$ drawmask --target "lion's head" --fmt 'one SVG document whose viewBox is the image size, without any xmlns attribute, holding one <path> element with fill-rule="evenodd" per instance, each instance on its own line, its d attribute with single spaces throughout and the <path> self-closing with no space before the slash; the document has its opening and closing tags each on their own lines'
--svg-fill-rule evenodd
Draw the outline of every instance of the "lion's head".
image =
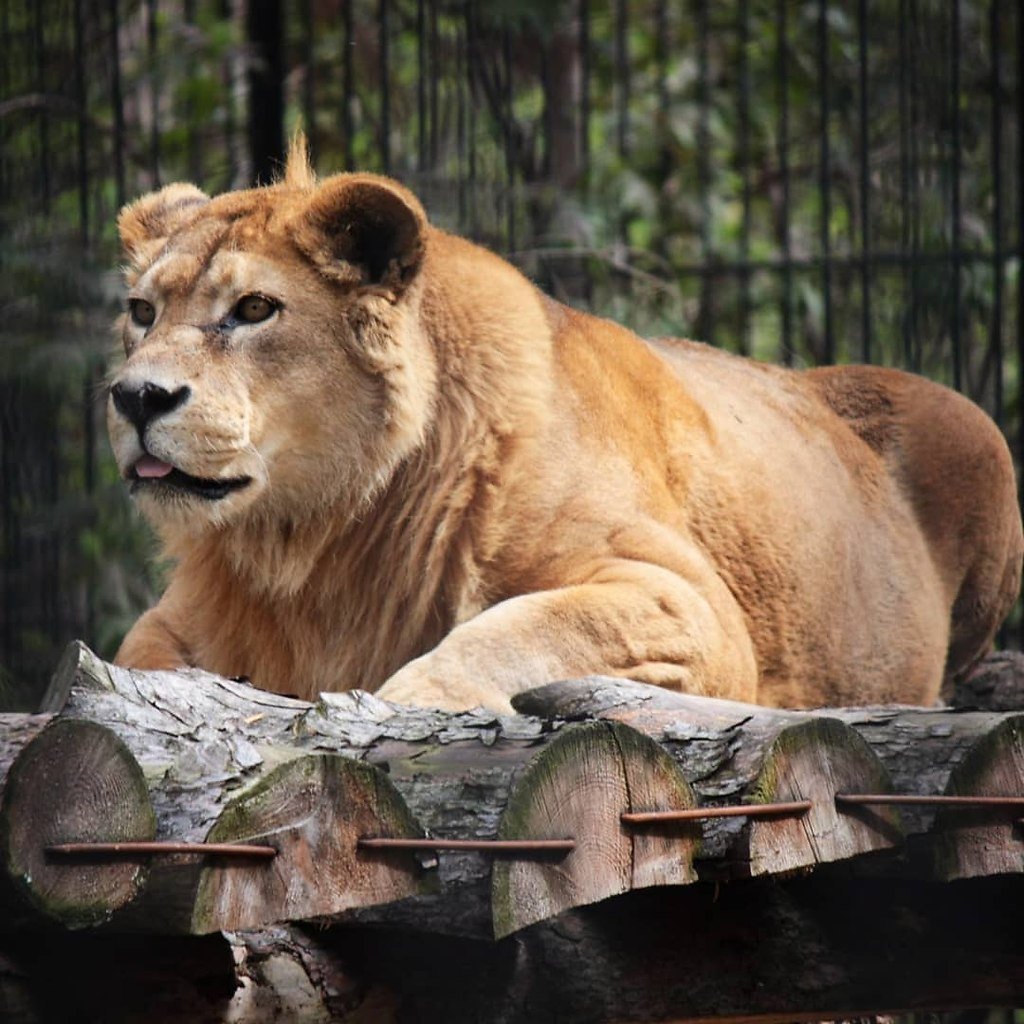
<svg viewBox="0 0 1024 1024">
<path fill-rule="evenodd" d="M 294 144 L 284 179 L 269 186 L 209 198 L 191 185 L 173 184 L 124 208 L 118 225 L 128 261 L 128 308 L 119 323 L 127 359 L 111 381 L 108 422 L 116 462 L 143 511 L 170 544 L 251 517 L 277 523 L 300 520 L 319 509 L 349 507 L 354 513 L 387 481 L 402 458 L 420 442 L 427 423 L 437 377 L 435 359 L 418 321 L 427 220 L 417 199 L 395 182 L 368 174 L 340 174 L 318 183 L 308 165 L 303 140 Z"/>
</svg>

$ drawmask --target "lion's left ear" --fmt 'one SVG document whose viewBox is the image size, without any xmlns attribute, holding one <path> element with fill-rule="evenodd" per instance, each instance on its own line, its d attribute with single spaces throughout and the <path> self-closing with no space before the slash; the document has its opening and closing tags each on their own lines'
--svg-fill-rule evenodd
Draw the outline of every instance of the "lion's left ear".
<svg viewBox="0 0 1024 1024">
<path fill-rule="evenodd" d="M 328 178 L 312 195 L 308 205 L 291 225 L 292 236 L 297 246 L 325 275 L 343 283 L 379 287 L 389 291 L 396 297 L 411 283 L 421 266 L 424 253 L 424 235 L 427 224 L 426 214 L 416 197 L 394 181 L 373 175 L 343 175 Z"/>
</svg>

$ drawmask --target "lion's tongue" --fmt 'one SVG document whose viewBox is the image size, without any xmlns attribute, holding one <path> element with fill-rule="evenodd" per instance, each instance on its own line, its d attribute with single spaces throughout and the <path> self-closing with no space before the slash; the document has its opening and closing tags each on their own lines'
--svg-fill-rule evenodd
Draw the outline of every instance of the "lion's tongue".
<svg viewBox="0 0 1024 1024">
<path fill-rule="evenodd" d="M 166 476 L 172 472 L 173 468 L 172 466 L 160 460 L 148 455 L 139 459 L 134 468 L 136 475 L 140 478 L 146 479 L 161 478 Z"/>
</svg>

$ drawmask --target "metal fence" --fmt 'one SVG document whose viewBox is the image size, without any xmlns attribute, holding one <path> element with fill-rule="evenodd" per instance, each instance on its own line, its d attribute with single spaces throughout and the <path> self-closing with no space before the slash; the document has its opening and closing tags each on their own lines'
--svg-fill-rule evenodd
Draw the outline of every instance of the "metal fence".
<svg viewBox="0 0 1024 1024">
<path fill-rule="evenodd" d="M 302 121 L 321 172 L 359 167 L 397 175 L 419 192 L 433 218 L 506 254 L 556 297 L 615 317 L 648 334 L 682 334 L 790 365 L 859 360 L 906 366 L 966 391 L 998 420 L 1019 456 L 1024 453 L 1019 374 L 1024 352 L 1024 290 L 1018 285 L 1024 223 L 1024 15 L 1020 5 L 990 0 L 641 0 L 573 0 L 516 4 L 498 0 L 4 0 L 0 4 L 0 493 L 3 563 L 0 603 L 0 664 L 16 700 L 51 669 L 62 642 L 81 635 L 107 653 L 159 584 L 146 565 L 149 540 L 127 508 L 103 441 L 101 387 L 108 346 L 105 324 L 116 305 L 114 218 L 124 200 L 173 179 L 191 179 L 213 192 L 268 178 L 279 164 L 287 132 Z"/>
</svg>

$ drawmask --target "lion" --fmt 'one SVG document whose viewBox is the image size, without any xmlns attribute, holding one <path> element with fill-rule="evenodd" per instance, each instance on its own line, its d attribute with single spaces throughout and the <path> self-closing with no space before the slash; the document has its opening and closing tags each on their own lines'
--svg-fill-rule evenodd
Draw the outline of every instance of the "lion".
<svg viewBox="0 0 1024 1024">
<path fill-rule="evenodd" d="M 392 701 L 455 710 L 480 706 L 506 714 L 516 693 L 554 680 L 601 674 L 766 706 L 931 703 L 988 650 L 1020 587 L 1022 532 L 1011 459 L 1001 433 L 980 409 L 952 390 L 895 370 L 860 365 L 799 371 L 754 362 L 691 341 L 644 341 L 627 329 L 552 301 L 501 257 L 430 224 L 418 199 L 398 182 L 363 172 L 316 178 L 301 139 L 294 143 L 281 181 L 210 198 L 189 184 L 172 184 L 131 204 L 119 214 L 129 298 L 120 326 L 126 356 L 110 387 L 109 432 L 120 472 L 174 564 L 166 592 L 127 634 L 115 660 L 139 668 L 199 667 L 311 700 L 318 692 L 361 688 Z"/>
</svg>

